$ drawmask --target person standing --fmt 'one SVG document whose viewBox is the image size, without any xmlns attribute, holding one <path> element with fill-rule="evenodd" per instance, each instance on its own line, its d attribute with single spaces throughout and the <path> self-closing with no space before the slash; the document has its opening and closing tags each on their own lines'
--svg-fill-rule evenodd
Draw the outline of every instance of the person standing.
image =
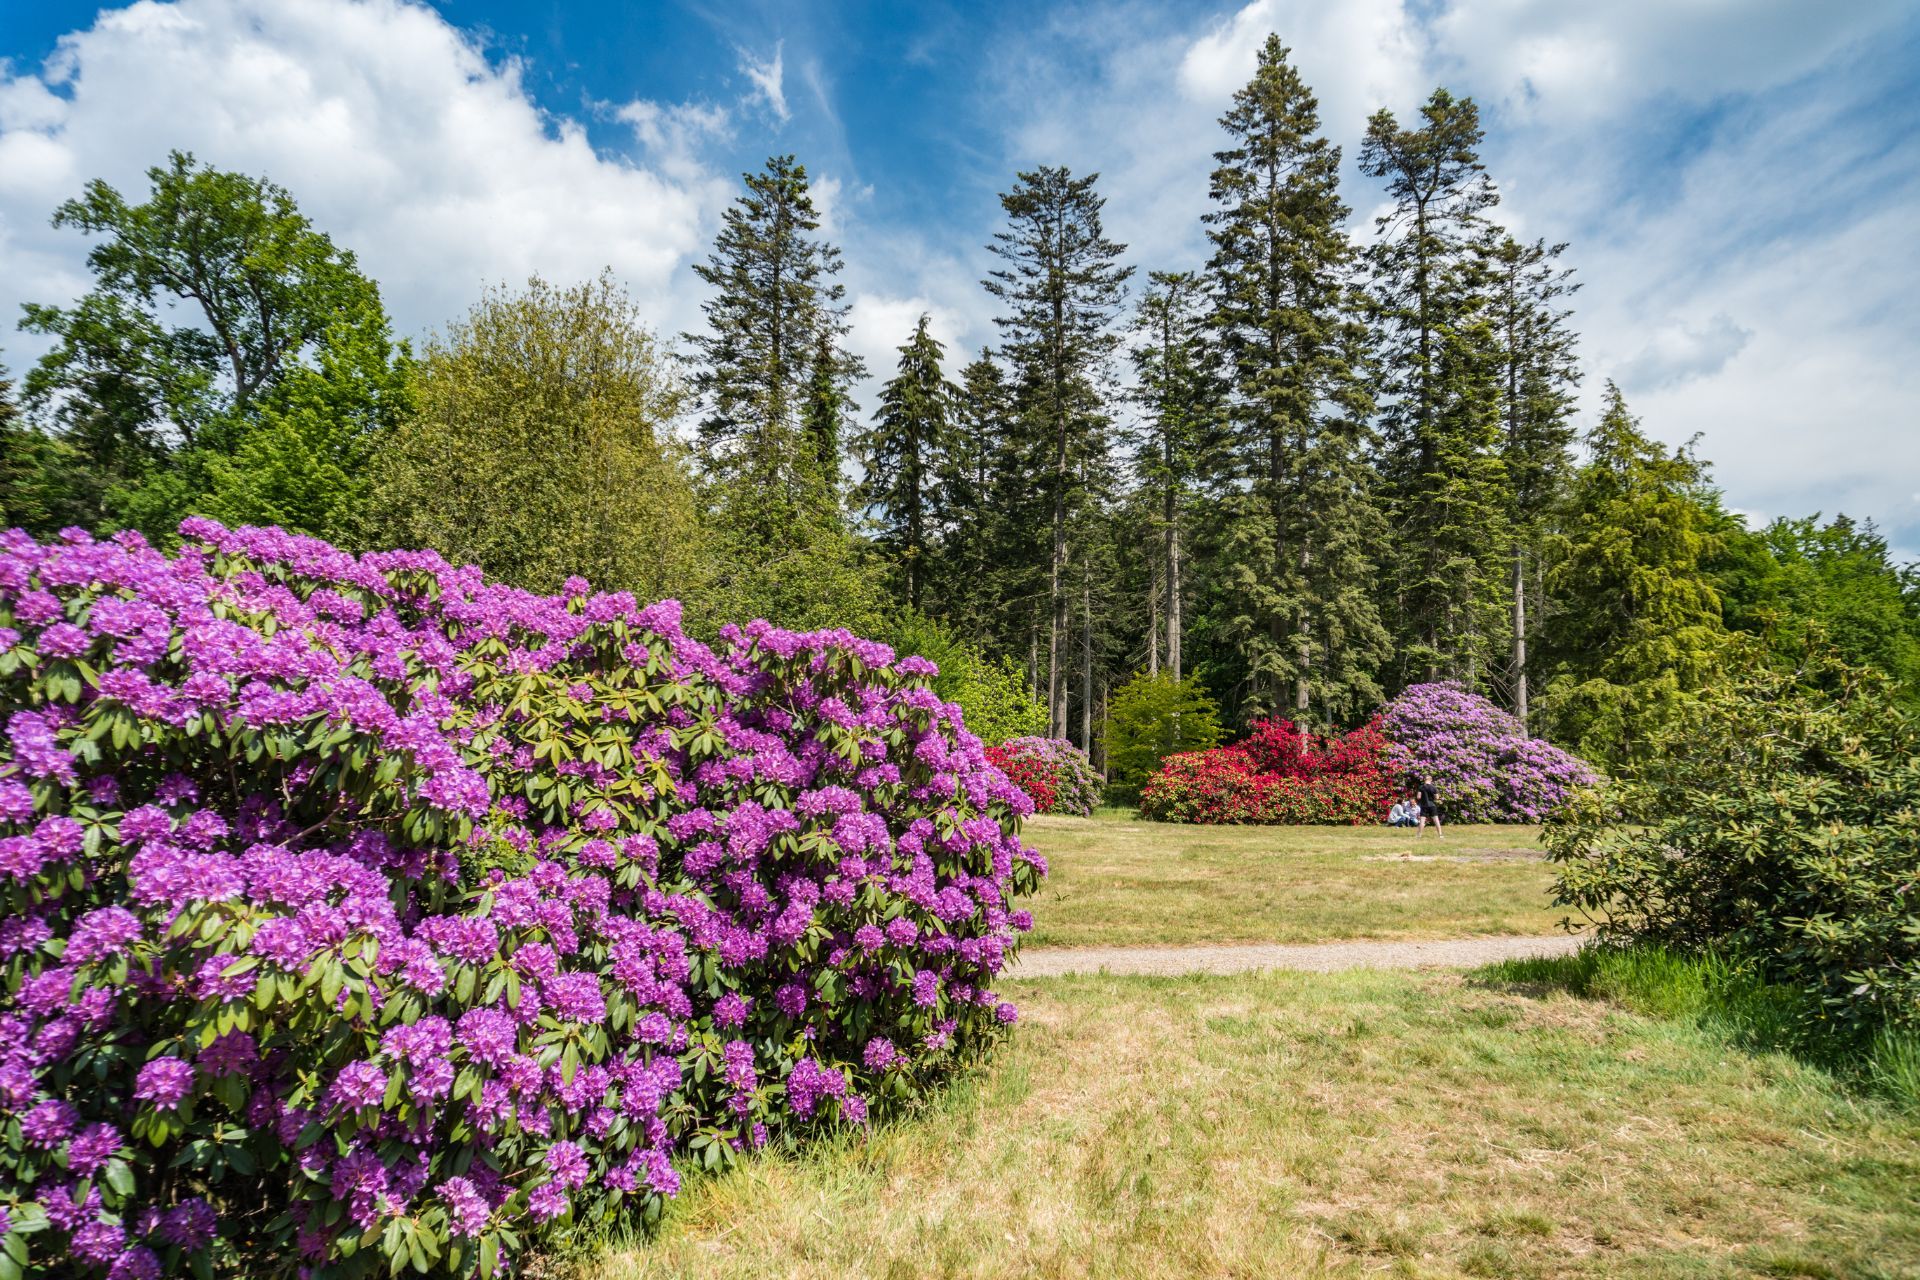
<svg viewBox="0 0 1920 1280">
<path fill-rule="evenodd" d="M 1438 838 L 1445 839 L 1436 791 L 1430 781 L 1417 777 L 1410 779 L 1418 812 L 1414 834 L 1416 838 L 1423 832 L 1428 822 L 1431 822 Z"/>
</svg>

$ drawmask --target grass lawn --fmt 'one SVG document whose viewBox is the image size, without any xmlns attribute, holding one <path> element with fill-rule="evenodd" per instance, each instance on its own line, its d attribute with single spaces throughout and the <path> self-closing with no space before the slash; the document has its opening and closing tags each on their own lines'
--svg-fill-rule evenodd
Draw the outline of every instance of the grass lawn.
<svg viewBox="0 0 1920 1280">
<path fill-rule="evenodd" d="M 1032 908 L 1037 922 L 1028 946 L 1116 945 L 1448 938 L 1480 935 L 1553 933 L 1564 911 L 1549 907 L 1550 868 L 1540 858 L 1537 827 L 1477 826 L 1449 828 L 1444 842 L 1382 827 L 1210 827 L 1141 822 L 1116 809 L 1089 819 L 1043 817 L 1029 821 L 1024 836 L 1050 859 L 1050 876 Z"/>
<path fill-rule="evenodd" d="M 1456 974 L 1359 972 L 1164 979 L 1092 977 L 1008 984 L 1025 1015 L 1012 1041 L 921 1116 L 789 1157 L 755 1158 L 721 1179 L 691 1182 L 652 1241 L 611 1253 L 593 1267 L 593 1280 L 669 1277 L 1033 1277 L 1290 1276 L 1920 1277 L 1920 1115 L 1839 1091 L 1827 1077 L 1782 1055 L 1746 1055 L 1688 1022 L 1651 1019 L 1604 1001 Z"/>
</svg>

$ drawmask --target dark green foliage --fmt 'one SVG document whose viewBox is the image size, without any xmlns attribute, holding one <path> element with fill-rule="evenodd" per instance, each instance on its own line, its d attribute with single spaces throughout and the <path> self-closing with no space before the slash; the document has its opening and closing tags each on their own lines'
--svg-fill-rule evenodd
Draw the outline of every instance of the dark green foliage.
<svg viewBox="0 0 1920 1280">
<path fill-rule="evenodd" d="M 1210 748 L 1223 737 L 1216 703 L 1195 681 L 1176 679 L 1164 672 L 1156 675 L 1138 674 L 1114 691 L 1102 731 L 1102 745 L 1110 791 L 1118 800 L 1131 801 L 1167 755 Z"/>
<path fill-rule="evenodd" d="M 1484 212 L 1498 200 L 1477 156 L 1482 133 L 1474 103 L 1438 89 L 1423 107 L 1417 128 L 1401 128 L 1389 110 L 1370 119 L 1360 163 L 1363 173 L 1384 180 L 1394 207 L 1377 221 L 1379 238 L 1371 253 L 1386 502 L 1395 540 L 1391 610 L 1397 633 L 1400 682 L 1445 677 L 1481 685 L 1507 627 L 1506 582 L 1510 541 L 1510 480 L 1500 453 L 1500 354 L 1487 294 Z"/>
<path fill-rule="evenodd" d="M 1339 150 L 1320 135 L 1317 104 L 1277 37 L 1267 38 L 1256 71 L 1221 121 L 1231 145 L 1216 154 L 1207 222 L 1214 252 L 1206 276 L 1215 300 L 1213 323 L 1232 390 L 1225 470 L 1225 594 L 1238 605 L 1218 622 L 1218 634 L 1234 647 L 1249 685 L 1244 702 L 1248 714 L 1284 709 L 1298 720 L 1330 721 L 1357 713 L 1380 696 L 1373 674 L 1387 655 L 1388 640 L 1370 584 L 1384 531 L 1374 498 L 1375 478 L 1369 463 L 1371 396 L 1365 381 L 1365 331 L 1355 307 L 1354 251 L 1344 227 L 1349 210 L 1338 194 Z"/>
<path fill-rule="evenodd" d="M 1656 730 L 1646 764 L 1629 764 L 1612 786 L 1585 796 L 1548 827 L 1549 856 L 1559 865 L 1555 900 L 1597 923 L 1601 940 L 1648 942 L 1689 952 L 1718 950 L 1751 962 L 1763 977 L 1808 993 L 1811 1020 L 1864 1035 L 1882 1026 L 1920 1029 L 1920 906 L 1912 890 L 1920 877 L 1920 725 L 1900 707 L 1886 676 L 1823 659 L 1798 677 L 1760 667 L 1704 692 Z"/>
<path fill-rule="evenodd" d="M 961 708 L 966 728 L 992 747 L 1013 738 L 1043 734 L 1046 726 L 1046 709 L 1031 691 L 1024 673 L 1009 659 L 992 660 L 941 622 L 910 609 L 899 611 L 884 622 L 874 635 L 894 648 L 898 656 L 918 655 L 935 663 L 939 673 L 930 680 L 930 687 L 942 701 L 957 703 Z"/>
<path fill-rule="evenodd" d="M 1045 167 L 1018 174 L 1015 188 L 1000 198 L 1009 223 L 988 247 L 1003 263 L 982 284 L 1007 310 L 996 320 L 1005 335 L 1003 353 L 1012 365 L 1015 400 L 1014 428 L 1022 438 L 1023 452 L 1043 465 L 1034 480 L 1047 508 L 1047 695 L 1053 736 L 1066 737 L 1072 601 L 1071 564 L 1079 550 L 1074 536 L 1089 505 L 1091 483 L 1105 477 L 1110 423 L 1099 384 L 1118 338 L 1109 330 L 1133 269 L 1118 263 L 1125 246 L 1105 238 L 1102 222 L 1104 199 L 1095 192 L 1097 174 L 1075 179 L 1066 167 Z"/>
<path fill-rule="evenodd" d="M 1547 585 L 1561 608 L 1541 656 L 1550 678 L 1540 706 L 1554 737 L 1606 768 L 1646 754 L 1658 726 L 1677 717 L 1686 702 L 1715 681 L 1727 656 L 1719 600 L 1704 566 L 1717 547 L 1701 464 L 1686 450 L 1666 451 L 1641 432 L 1615 385 L 1608 384 L 1606 413 L 1587 438 L 1588 460 L 1572 479 Z"/>
<path fill-rule="evenodd" d="M 711 593 L 718 617 L 739 619 L 761 616 L 790 625 L 868 625 L 877 618 L 877 593 L 862 567 L 841 500 L 840 457 L 854 408 L 849 390 L 865 368 L 842 344 L 846 327 L 841 251 L 817 235 L 820 224 L 806 170 L 790 156 L 771 157 L 761 173 L 744 175 L 746 190 L 726 212 L 711 255 L 693 270 L 714 292 L 703 306 L 708 329 L 686 337 L 693 351 L 691 387 L 699 403 L 699 453 L 718 574 Z"/>
<path fill-rule="evenodd" d="M 929 332 L 929 316 L 921 315 L 913 335 L 901 346 L 897 375 L 886 384 L 873 428 L 864 436 L 860 452 L 866 475 L 858 493 L 860 505 L 873 511 L 881 529 L 878 542 L 894 573 L 896 593 L 914 610 L 919 610 L 932 558 L 937 480 L 943 471 L 957 392 L 942 371 L 943 347 Z"/>
<path fill-rule="evenodd" d="M 167 166 L 149 169 L 150 198 L 136 205 L 99 179 L 57 210 L 53 224 L 100 238 L 88 255 L 95 288 L 68 307 L 28 305 L 22 327 L 56 341 L 24 381 L 26 403 L 66 448 L 39 451 L 41 504 L 70 522 L 104 529 L 130 524 L 162 538 L 190 511 L 344 538 L 352 528 L 370 449 L 404 409 L 404 349 L 395 349 L 376 286 L 359 272 L 354 256 L 311 226 L 285 190 L 265 180 L 198 166 L 190 155 L 174 152 Z"/>
</svg>

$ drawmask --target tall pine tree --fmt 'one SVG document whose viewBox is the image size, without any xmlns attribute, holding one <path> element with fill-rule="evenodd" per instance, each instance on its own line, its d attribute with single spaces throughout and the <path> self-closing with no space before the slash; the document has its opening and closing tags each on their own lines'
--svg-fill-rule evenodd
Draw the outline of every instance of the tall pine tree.
<svg viewBox="0 0 1920 1280">
<path fill-rule="evenodd" d="M 1507 675 L 1512 710 L 1524 727 L 1530 716 L 1529 638 L 1545 614 L 1537 590 L 1529 613 L 1530 574 L 1536 576 L 1550 511 L 1559 498 L 1570 468 L 1576 388 L 1580 376 L 1573 332 L 1562 300 L 1580 287 L 1559 263 L 1565 244 L 1523 243 L 1502 233 L 1486 256 L 1491 275 L 1491 315 L 1500 348 L 1503 437 L 1500 449 L 1508 487 L 1512 558 L 1510 577 L 1511 647 Z"/>
<path fill-rule="evenodd" d="M 1364 373 L 1364 330 L 1354 308 L 1354 251 L 1343 227 L 1349 211 L 1338 194 L 1339 149 L 1319 133 L 1317 102 L 1274 35 L 1260 52 L 1254 76 L 1221 121 L 1231 145 L 1216 154 L 1207 224 L 1214 251 L 1207 273 L 1216 302 L 1214 319 L 1232 387 L 1228 508 L 1223 513 L 1230 597 L 1239 603 L 1221 630 L 1240 651 L 1251 684 L 1246 703 L 1254 710 L 1289 708 L 1297 719 L 1334 719 L 1371 704 L 1379 692 L 1373 674 L 1387 654 L 1388 638 L 1369 590 L 1382 525 L 1371 494 L 1375 479 L 1366 459 L 1371 403 Z"/>
<path fill-rule="evenodd" d="M 914 610 L 922 610 L 925 585 L 932 559 L 933 520 L 938 502 L 936 488 L 942 471 L 958 389 L 947 380 L 942 369 L 944 346 L 929 333 L 929 316 L 922 314 L 911 337 L 901 346 L 896 375 L 886 384 L 872 429 L 863 437 L 861 455 L 866 473 L 859 492 L 862 505 L 874 511 L 881 530 L 878 542 L 891 564 L 898 592 Z"/>
<path fill-rule="evenodd" d="M 1364 174 L 1384 180 L 1394 207 L 1377 220 L 1378 238 L 1370 250 L 1387 505 L 1395 543 L 1392 588 L 1401 680 L 1451 677 L 1476 684 L 1485 678 L 1507 626 L 1508 482 L 1500 452 L 1500 375 L 1496 333 L 1488 312 L 1484 214 L 1498 199 L 1476 154 L 1482 136 L 1476 106 L 1439 88 L 1422 108 L 1420 126 L 1403 130 L 1389 110 L 1380 110 L 1370 119 L 1359 163 Z"/>
<path fill-rule="evenodd" d="M 982 283 L 1007 309 L 997 321 L 1006 337 L 1004 350 L 1015 369 L 1018 429 L 1046 450 L 1045 471 L 1039 482 L 1048 508 L 1047 700 L 1054 734 L 1066 736 L 1072 595 L 1068 569 L 1074 557 L 1069 538 L 1086 503 L 1085 477 L 1106 456 L 1110 424 L 1099 385 L 1117 341 L 1109 326 L 1125 297 L 1125 282 L 1133 270 L 1118 261 L 1125 247 L 1106 238 L 1102 223 L 1103 198 L 1094 191 L 1097 173 L 1076 179 L 1064 166 L 1019 173 L 1014 189 L 1000 197 L 1009 224 L 988 247 L 1004 263 Z"/>
<path fill-rule="evenodd" d="M 711 256 L 693 270 L 714 292 L 704 305 L 706 332 L 686 335 L 693 354 L 691 388 L 700 400 L 698 447 L 720 567 L 717 596 L 723 616 L 760 614 L 788 623 L 854 622 L 872 617 L 878 601 L 862 574 L 841 499 L 840 444 L 845 421 L 853 411 L 849 387 L 865 373 L 861 361 L 843 346 L 847 328 L 840 251 L 817 234 L 820 224 L 804 166 L 785 156 L 771 158 L 761 173 L 744 175 L 746 191 L 725 213 Z"/>
<path fill-rule="evenodd" d="M 1177 681 L 1183 673 L 1184 602 L 1188 594 L 1182 564 L 1189 507 L 1206 462 L 1221 402 L 1207 341 L 1206 297 L 1200 279 L 1189 272 L 1153 272 L 1136 314 L 1135 331 L 1139 340 L 1132 353 L 1143 420 L 1129 435 L 1134 448 L 1133 466 L 1146 496 L 1145 513 L 1152 529 L 1146 645 L 1148 674 L 1158 674 L 1163 653 L 1166 667 Z"/>
</svg>

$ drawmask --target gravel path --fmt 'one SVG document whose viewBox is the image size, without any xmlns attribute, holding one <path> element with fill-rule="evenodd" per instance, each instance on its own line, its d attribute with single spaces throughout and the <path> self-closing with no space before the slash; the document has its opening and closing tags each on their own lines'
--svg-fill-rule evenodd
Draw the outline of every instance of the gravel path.
<svg viewBox="0 0 1920 1280">
<path fill-rule="evenodd" d="M 1264 969 L 1286 969 L 1327 972 L 1358 968 L 1471 967 L 1512 958 L 1568 954 L 1579 948 L 1581 938 L 1563 935 L 1543 937 L 1492 937 L 1430 941 L 1352 941 L 1316 944 L 1199 945 L 1195 946 L 1046 948 L 1022 951 L 1004 975 L 1013 978 L 1055 977 L 1073 973 L 1103 972 L 1134 975 L 1222 974 Z"/>
</svg>

